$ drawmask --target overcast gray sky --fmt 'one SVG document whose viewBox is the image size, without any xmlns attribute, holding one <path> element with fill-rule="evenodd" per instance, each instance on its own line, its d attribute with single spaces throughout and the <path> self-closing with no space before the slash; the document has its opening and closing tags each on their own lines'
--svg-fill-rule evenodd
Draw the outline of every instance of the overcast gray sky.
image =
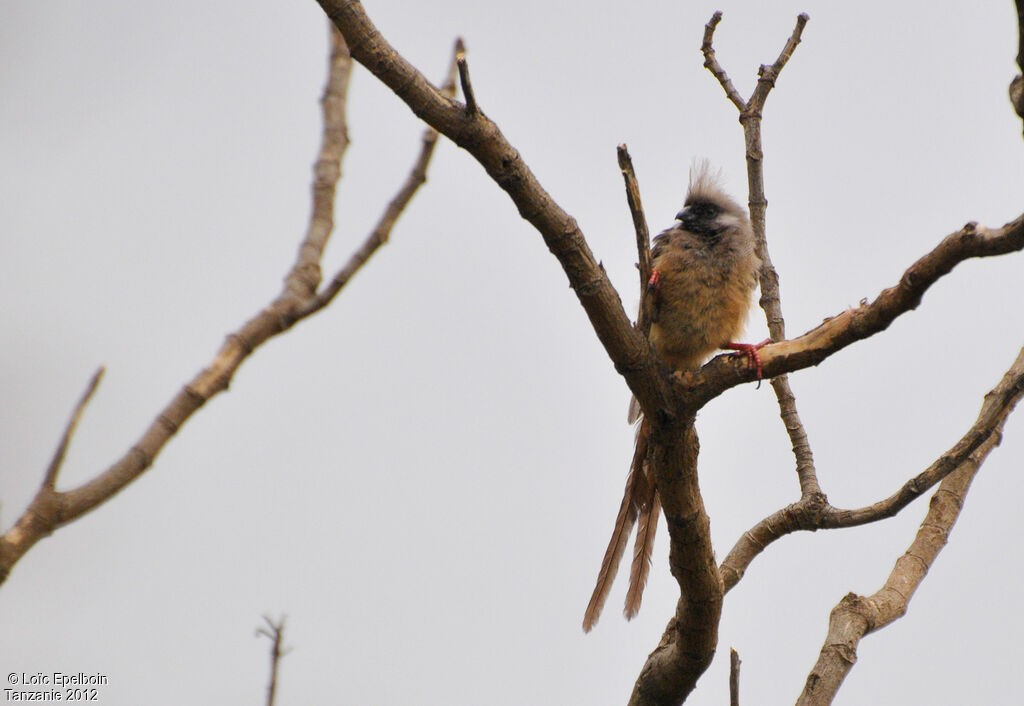
<svg viewBox="0 0 1024 706">
<path fill-rule="evenodd" d="M 0 589 L 0 679 L 10 672 L 99 672 L 110 679 L 98 694 L 104 706 L 262 703 L 268 644 L 252 635 L 263 614 L 287 613 L 290 653 L 282 667 L 277 704 L 621 704 L 676 603 L 662 531 L 641 616 L 627 624 L 618 614 L 626 588 L 617 583 L 599 626 L 588 636 L 579 627 L 621 496 L 634 438 L 625 418 L 628 395 L 544 243 L 469 155 L 442 140 L 428 179 L 382 251 L 327 310 L 261 349 L 240 371 L 231 388 L 194 416 L 145 475 L 111 502 L 35 546 Z M 72 406 L 98 364 L 108 372 L 74 439 L 60 484 L 68 488 L 92 477 L 125 452 L 180 385 L 209 362 L 221 340 L 274 296 L 305 228 L 327 47 L 324 17 L 315 2 L 8 2 L 0 4 L 0 306 L 0 526 L 9 527 L 34 493 Z M 636 303 L 635 248 L 614 146 L 630 145 L 652 229 L 668 226 L 682 199 L 692 158 L 707 157 L 724 170 L 729 190 L 745 202 L 743 142 L 736 114 L 698 53 L 704 24 L 717 8 L 726 12 L 715 39 L 719 58 L 744 96 L 753 89 L 758 64 L 773 62 L 802 10 L 811 15 L 802 43 L 770 97 L 764 120 L 769 238 L 791 336 L 893 284 L 910 263 L 968 220 L 997 227 L 1022 212 L 1024 141 L 1006 96 L 1017 40 L 1012 3 L 640 2 L 408 3 L 366 2 L 369 15 L 398 50 L 435 80 L 443 74 L 455 35 L 465 36 L 477 97 L 558 202 L 577 219 L 630 310 Z M 886 496 L 959 439 L 1022 344 L 1022 259 L 1017 255 L 959 266 L 888 331 L 792 378 L 825 490 L 835 505 L 852 508 Z M 1018 413 L 972 488 L 963 516 L 904 619 L 865 640 L 838 704 L 1016 704 L 1020 631 L 1019 507 L 1024 488 L 1024 422 Z M 741 651 L 744 703 L 783 704 L 794 701 L 824 639 L 829 611 L 845 593 L 877 591 L 927 510 L 923 499 L 891 521 L 858 529 L 791 536 L 766 550 L 726 599 L 717 658 L 689 703 L 726 703 L 728 647 Z M 700 415 L 701 480 L 719 558 L 756 521 L 799 496 L 791 455 L 770 387 L 748 385 L 713 401 Z M 415 159 L 422 127 L 399 100 L 357 67 L 349 96 L 349 148 L 325 270 L 333 270 L 361 242 Z M 747 327 L 749 341 L 766 336 L 759 312 Z"/>
</svg>

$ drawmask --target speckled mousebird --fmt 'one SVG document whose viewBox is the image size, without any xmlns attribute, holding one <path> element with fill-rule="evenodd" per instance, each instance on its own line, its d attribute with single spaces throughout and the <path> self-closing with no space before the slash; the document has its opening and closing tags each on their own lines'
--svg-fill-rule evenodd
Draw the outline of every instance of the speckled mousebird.
<svg viewBox="0 0 1024 706">
<path fill-rule="evenodd" d="M 723 191 L 717 176 L 704 161 L 691 168 L 690 182 L 683 209 L 676 216 L 677 222 L 654 238 L 652 250 L 652 275 L 639 306 L 651 323 L 649 340 L 668 368 L 680 372 L 699 368 L 714 351 L 725 348 L 741 351 L 760 375 L 760 361 L 756 350 L 765 344 L 734 343 L 743 329 L 751 305 L 761 263 L 757 255 L 755 239 L 746 211 Z M 604 557 L 595 589 L 586 611 L 583 627 L 586 632 L 597 622 L 635 522 L 638 527 L 624 614 L 629 620 L 638 612 L 650 564 L 651 552 L 661 504 L 647 454 L 649 430 L 645 419 L 638 428 L 636 449 L 612 537 Z M 631 423 L 643 416 L 635 398 L 630 402 L 629 419 Z"/>
</svg>

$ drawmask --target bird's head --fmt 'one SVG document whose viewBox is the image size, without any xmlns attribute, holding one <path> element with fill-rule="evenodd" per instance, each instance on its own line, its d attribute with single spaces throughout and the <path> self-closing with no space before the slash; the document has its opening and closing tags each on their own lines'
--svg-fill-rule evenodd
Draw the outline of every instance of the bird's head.
<svg viewBox="0 0 1024 706">
<path fill-rule="evenodd" d="M 747 226 L 748 220 L 744 209 L 725 193 L 720 184 L 720 176 L 718 172 L 713 172 L 705 160 L 695 165 L 691 170 L 689 187 L 683 209 L 675 215 L 682 228 L 697 235 L 713 238 L 730 229 Z"/>
</svg>

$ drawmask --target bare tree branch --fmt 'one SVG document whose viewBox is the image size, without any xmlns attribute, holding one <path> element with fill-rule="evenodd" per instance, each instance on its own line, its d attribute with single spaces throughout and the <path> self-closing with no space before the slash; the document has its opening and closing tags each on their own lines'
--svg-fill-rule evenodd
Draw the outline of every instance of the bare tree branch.
<svg viewBox="0 0 1024 706">
<path fill-rule="evenodd" d="M 774 376 L 814 366 L 845 347 L 885 330 L 897 317 L 916 308 L 929 287 L 965 260 L 1006 254 L 1024 249 L 1024 214 L 997 229 L 989 229 L 972 222 L 946 237 L 932 250 L 919 259 L 906 270 L 897 285 L 882 291 L 874 301 L 844 311 L 797 338 L 768 345 L 760 351 L 765 376 Z M 752 381 L 756 375 L 743 362 L 728 354 L 713 359 L 698 374 L 677 378 L 691 408 L 698 409 L 725 390 L 742 383 Z"/>
<path fill-rule="evenodd" d="M 267 697 L 266 706 L 273 706 L 275 701 L 279 666 L 281 659 L 292 650 L 283 646 L 285 623 L 285 616 L 281 617 L 276 623 L 267 616 L 263 616 L 267 626 L 256 629 L 257 636 L 264 636 L 271 640 L 271 647 L 270 656 L 271 660 L 270 675 L 267 690 Z"/>
<path fill-rule="evenodd" d="M 86 406 L 95 392 L 103 376 L 104 369 L 101 365 L 93 375 L 85 391 L 79 400 L 66 426 L 53 458 L 44 475 L 42 485 L 43 489 L 53 490 L 67 451 L 72 436 Z"/>
<path fill-rule="evenodd" d="M 1010 99 L 1017 114 L 1024 120 L 1024 0 L 1016 0 L 1017 17 L 1018 21 L 1019 47 L 1018 54 L 1016 60 L 1021 73 L 1016 75 L 1012 80 L 1009 88 Z"/>
<path fill-rule="evenodd" d="M 635 684 L 628 706 L 653 706 L 682 703 L 712 661 L 717 644 L 719 623 L 724 595 L 711 546 L 709 518 L 704 507 L 697 476 L 698 439 L 691 417 L 680 434 L 678 424 L 655 425 L 651 442 L 651 464 L 670 535 L 669 561 L 671 572 L 681 590 L 674 616 L 670 619 L 659 644 L 649 656 Z"/>
<path fill-rule="evenodd" d="M 333 228 L 335 190 L 341 175 L 341 163 L 349 142 L 345 116 L 348 85 L 352 64 L 346 43 L 332 25 L 329 29 L 330 37 L 330 48 L 327 79 L 321 101 L 323 124 L 320 150 L 313 169 L 314 177 L 311 196 L 312 210 L 306 235 L 299 248 L 296 261 L 286 278 L 285 291 L 298 300 L 304 300 L 314 295 L 321 282 L 321 258 Z"/>
<path fill-rule="evenodd" d="M 314 170 L 313 203 L 309 227 L 279 296 L 236 331 L 228 336 L 211 363 L 177 393 L 124 456 L 106 470 L 79 487 L 59 493 L 45 483 L 19 519 L 0 539 L 0 584 L 5 580 L 13 566 L 37 541 L 110 499 L 150 467 L 166 443 L 204 403 L 227 387 L 240 365 L 260 345 L 326 305 L 387 236 L 402 209 L 422 182 L 433 147 L 422 151 L 406 184 L 389 206 L 369 240 L 377 244 L 370 249 L 365 245 L 322 293 L 315 292 L 320 280 L 320 258 L 333 226 L 334 193 L 343 154 L 348 143 L 345 116 L 345 93 L 352 64 L 344 40 L 332 28 L 332 48 L 323 102 L 323 125 L 321 147 Z M 44 479 L 54 479 L 67 442 L 64 441 Z"/>
<path fill-rule="evenodd" d="M 723 15 L 722 11 L 716 11 L 706 25 L 701 50 L 705 57 L 704 67 L 708 69 L 718 80 L 730 101 L 742 112 L 746 109 L 746 102 L 739 93 L 724 70 L 718 62 L 712 45 L 714 32 L 721 20 Z"/>
<path fill-rule="evenodd" d="M 786 339 L 785 324 L 781 304 L 779 277 L 770 257 L 766 234 L 766 217 L 767 201 L 764 190 L 761 119 L 765 102 L 779 75 L 800 42 L 803 29 L 809 19 L 807 14 L 799 14 L 794 30 L 774 64 L 760 67 L 758 84 L 749 101 L 744 101 L 734 87 L 725 70 L 718 62 L 712 45 L 714 32 L 722 17 L 722 12 L 716 12 L 706 26 L 702 48 L 705 58 L 705 65 L 717 79 L 730 99 L 739 110 L 745 137 L 750 217 L 757 243 L 757 252 L 762 262 L 760 274 L 760 305 L 765 314 L 771 341 L 781 341 Z M 792 445 L 802 497 L 822 494 L 817 478 L 811 446 L 797 409 L 796 400 L 786 374 L 772 377 L 771 383 L 779 404 L 780 414 Z"/>
<path fill-rule="evenodd" d="M 967 463 L 981 463 L 992 448 L 985 446 L 1000 437 L 1003 425 L 1024 393 L 1024 347 L 997 387 L 987 393 L 977 420 L 955 445 L 943 454 L 925 470 L 905 483 L 896 493 L 867 507 L 845 511 L 820 501 L 808 502 L 804 499 L 770 515 L 744 534 L 722 562 L 720 569 L 726 591 L 732 588 L 742 577 L 750 563 L 770 544 L 781 537 L 795 531 L 851 527 L 891 517 Z M 978 455 L 981 448 L 989 448 L 983 454 Z"/>
<path fill-rule="evenodd" d="M 347 262 L 334 276 L 327 286 L 305 302 L 301 309 L 301 316 L 307 316 L 327 306 L 337 294 L 381 246 L 386 243 L 395 224 L 417 191 L 427 181 L 427 170 L 439 138 L 439 133 L 429 126 L 423 133 L 420 153 L 405 182 L 386 208 L 374 228 L 358 250 L 352 254 Z M 440 90 L 444 96 L 455 97 L 455 85 L 457 57 L 465 52 L 461 38 L 456 40 L 453 58 L 446 78 Z"/>
<path fill-rule="evenodd" d="M 1016 59 L 1018 66 L 1024 74 L 1024 0 L 1016 0 L 1016 6 L 1018 19 L 1019 43 L 1018 53 Z"/>
<path fill-rule="evenodd" d="M 994 390 L 987 395 L 980 417 L 991 417 L 997 420 L 993 429 L 943 480 L 931 501 L 928 512 L 907 552 L 900 557 L 882 588 L 871 596 L 861 597 L 851 593 L 844 597 L 831 613 L 828 633 L 816 664 L 809 675 L 803 691 L 797 702 L 798 706 L 815 706 L 830 704 L 842 682 L 856 661 L 859 642 L 867 634 L 882 629 L 905 614 L 910 601 L 948 539 L 950 533 L 958 518 L 971 482 L 988 454 L 999 444 L 1007 415 L 1024 394 L 1024 348 L 1017 359 Z"/>
<path fill-rule="evenodd" d="M 634 225 L 638 254 L 638 266 L 640 281 L 640 289 L 641 299 L 649 284 L 652 272 L 649 229 L 646 221 L 637 181 L 631 157 L 625 144 L 620 144 L 617 149 L 618 163 L 623 176 L 628 204 Z M 649 333 L 651 323 L 642 306 L 638 314 L 637 324 L 646 337 Z"/>
<path fill-rule="evenodd" d="M 56 482 L 72 437 L 86 406 L 97 389 L 105 369 L 101 366 L 93 375 L 86 389 L 78 401 L 66 426 L 53 457 L 45 472 L 40 487 L 29 506 L 11 529 L 0 537 L 0 584 L 5 579 L 11 565 L 33 544 L 41 538 L 50 534 L 60 513 L 62 494 L 55 490 Z M 22 546 L 21 554 L 15 554 L 10 549 L 19 550 Z"/>
<path fill-rule="evenodd" d="M 459 78 L 466 104 L 466 110 L 468 114 L 474 114 L 479 112 L 476 101 L 475 95 L 470 78 L 468 65 L 464 43 L 460 38 L 457 46 L 456 55 L 456 60 Z"/>
<path fill-rule="evenodd" d="M 730 648 L 730 676 L 729 680 L 730 696 L 730 706 L 739 706 L 740 702 L 739 697 L 739 679 L 741 662 L 737 650 Z"/>
<path fill-rule="evenodd" d="M 345 37 L 354 57 L 404 101 L 416 115 L 470 153 L 484 168 L 489 175 L 510 197 L 524 219 L 530 222 L 542 236 L 549 249 L 558 259 L 603 346 L 646 412 L 673 416 L 670 393 L 671 381 L 645 338 L 633 328 L 616 291 L 587 244 L 575 220 L 560 207 L 541 186 L 518 152 L 506 139 L 496 124 L 481 111 L 474 112 L 442 95 L 405 59 L 390 45 L 368 18 L 361 4 L 355 0 L 317 0 Z"/>
</svg>

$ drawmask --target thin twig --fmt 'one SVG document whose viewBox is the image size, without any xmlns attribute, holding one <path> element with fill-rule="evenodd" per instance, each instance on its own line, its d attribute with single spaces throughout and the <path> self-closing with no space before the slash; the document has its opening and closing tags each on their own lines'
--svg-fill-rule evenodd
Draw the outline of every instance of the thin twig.
<svg viewBox="0 0 1024 706">
<path fill-rule="evenodd" d="M 44 475 L 42 487 L 51 490 L 55 488 L 56 481 L 72 437 L 86 406 L 95 392 L 101 380 L 105 369 L 101 366 L 96 370 L 82 395 L 77 403 L 69 420 L 53 457 Z"/>
<path fill-rule="evenodd" d="M 1009 93 L 1010 99 L 1018 116 L 1024 119 L 1024 0 L 1016 0 L 1016 7 L 1017 11 L 1019 46 L 1018 53 L 1016 60 L 1021 73 L 1017 74 L 1012 80 L 1009 87 Z"/>
<path fill-rule="evenodd" d="M 652 272 L 649 231 L 644 212 L 638 185 L 631 157 L 625 144 L 620 144 L 617 149 L 618 163 L 623 176 L 628 204 L 635 229 L 639 271 L 641 300 L 649 284 Z M 645 336 L 649 333 L 651 323 L 646 315 L 645 308 L 641 305 L 638 316 L 638 325 Z"/>
<path fill-rule="evenodd" d="M 271 660 L 270 675 L 267 690 L 266 706 L 273 706 L 276 696 L 279 666 L 282 658 L 292 650 L 283 646 L 285 623 L 286 618 L 282 615 L 276 623 L 267 616 L 263 616 L 268 627 L 261 627 L 256 630 L 257 636 L 265 636 L 272 641 L 270 654 Z"/>
<path fill-rule="evenodd" d="M 467 114 L 473 115 L 479 112 L 469 73 L 468 63 L 466 57 L 466 52 L 463 40 L 459 38 L 456 44 L 456 62 L 462 90 L 465 100 L 466 110 Z"/>
<path fill-rule="evenodd" d="M 704 67 L 712 72 L 724 89 L 728 98 L 742 113 L 746 108 L 746 103 L 725 72 L 718 62 L 712 45 L 714 33 L 723 16 L 721 11 L 716 11 L 705 27 L 701 49 L 705 59 Z"/>
<path fill-rule="evenodd" d="M 335 296 L 375 253 L 379 247 L 388 242 L 393 227 L 417 191 L 426 181 L 427 170 L 440 134 L 434 129 L 429 127 L 423 132 L 421 150 L 403 185 L 388 204 L 371 233 L 326 286 L 305 304 L 302 310 L 303 317 L 313 313 L 328 305 Z M 455 97 L 455 79 L 462 42 L 461 38 L 456 40 L 453 58 L 441 90 L 445 96 Z"/>
<path fill-rule="evenodd" d="M 730 648 L 730 675 L 729 679 L 730 699 L 730 706 L 739 706 L 739 682 L 741 661 L 737 652 L 734 648 Z"/>
<path fill-rule="evenodd" d="M 323 125 L 320 149 L 313 168 L 314 177 L 311 189 L 311 212 L 307 233 L 298 250 L 296 261 L 286 279 L 286 290 L 298 300 L 306 300 L 315 293 L 321 282 L 321 257 L 333 230 L 334 207 L 336 187 L 341 175 L 341 163 L 349 143 L 346 118 L 346 98 L 352 62 L 345 40 L 333 25 L 329 25 L 330 43 L 327 79 L 321 100 Z"/>
<path fill-rule="evenodd" d="M 759 70 L 759 78 L 758 83 L 753 94 L 748 102 L 748 111 L 758 110 L 763 106 L 765 98 L 774 86 L 779 74 L 791 57 L 801 40 L 802 32 L 809 19 L 809 14 L 801 13 L 797 18 L 794 29 L 775 62 L 769 66 L 762 65 Z"/>
</svg>

